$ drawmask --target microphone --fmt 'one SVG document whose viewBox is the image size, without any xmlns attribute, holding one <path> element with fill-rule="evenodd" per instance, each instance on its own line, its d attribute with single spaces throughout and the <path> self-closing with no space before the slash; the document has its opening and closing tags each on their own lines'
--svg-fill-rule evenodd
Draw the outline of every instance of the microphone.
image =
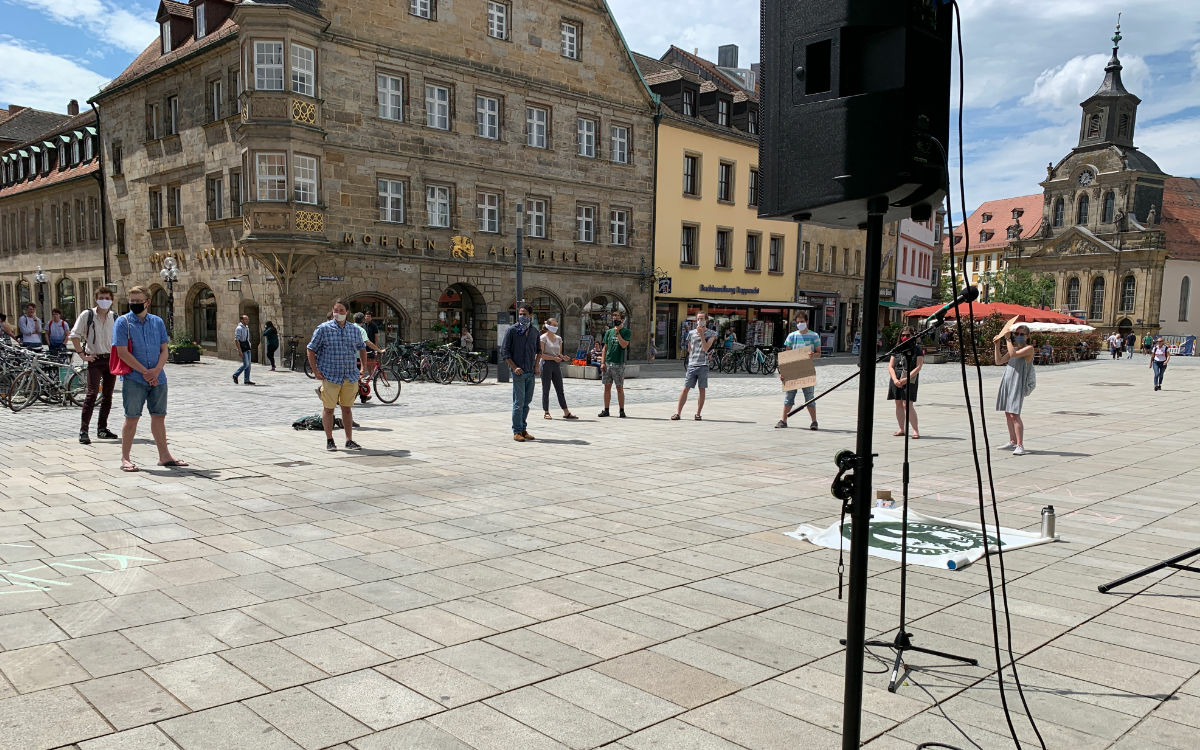
<svg viewBox="0 0 1200 750">
<path fill-rule="evenodd" d="M 931 315 L 925 319 L 924 324 L 925 328 L 935 325 L 941 325 L 947 312 L 958 305 L 971 302 L 977 299 L 980 293 L 978 287 L 973 285 L 969 285 L 964 287 L 960 293 L 950 302 L 943 306 Z"/>
</svg>

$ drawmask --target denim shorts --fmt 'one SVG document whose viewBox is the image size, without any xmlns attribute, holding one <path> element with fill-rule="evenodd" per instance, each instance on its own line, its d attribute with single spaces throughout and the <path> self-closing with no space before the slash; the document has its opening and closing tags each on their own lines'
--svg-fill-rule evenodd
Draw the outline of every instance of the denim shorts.
<svg viewBox="0 0 1200 750">
<path fill-rule="evenodd" d="M 795 390 L 785 391 L 784 406 L 793 406 L 795 402 L 797 391 Z M 815 387 L 803 387 L 804 402 L 801 403 L 806 403 L 813 398 L 815 391 Z"/>
<path fill-rule="evenodd" d="M 708 386 L 708 380 L 709 368 L 706 364 L 699 366 L 689 366 L 685 374 L 685 387 L 688 388 L 698 387 L 705 390 Z"/>
<path fill-rule="evenodd" d="M 157 386 L 150 386 L 130 378 L 124 378 L 122 384 L 122 402 L 126 418 L 133 419 L 142 417 L 143 406 L 147 407 L 151 416 L 165 416 L 167 412 L 167 402 L 168 390 L 165 382 Z"/>
</svg>

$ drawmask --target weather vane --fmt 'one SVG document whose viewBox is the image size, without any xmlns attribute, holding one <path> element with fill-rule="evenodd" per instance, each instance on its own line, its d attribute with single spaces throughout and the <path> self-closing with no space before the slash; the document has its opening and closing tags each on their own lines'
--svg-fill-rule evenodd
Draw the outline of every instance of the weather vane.
<svg viewBox="0 0 1200 750">
<path fill-rule="evenodd" d="M 1118 12 L 1118 16 L 1115 33 L 1112 39 L 1115 48 L 1119 47 L 1119 43 L 1123 37 L 1120 32 L 1121 20 L 1122 12 Z"/>
</svg>

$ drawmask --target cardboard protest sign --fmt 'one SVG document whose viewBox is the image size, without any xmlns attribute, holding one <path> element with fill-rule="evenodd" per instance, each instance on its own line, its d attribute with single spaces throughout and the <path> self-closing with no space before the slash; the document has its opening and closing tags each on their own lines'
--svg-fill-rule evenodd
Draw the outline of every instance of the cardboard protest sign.
<svg viewBox="0 0 1200 750">
<path fill-rule="evenodd" d="M 782 390 L 787 391 L 816 386 L 816 373 L 811 353 L 806 349 L 797 349 L 780 352 L 778 356 L 778 369 L 783 381 Z"/>
<path fill-rule="evenodd" d="M 1005 337 L 1018 322 L 1019 316 L 1015 316 L 1006 322 L 999 333 L 993 339 L 993 341 L 1000 341 Z"/>
</svg>

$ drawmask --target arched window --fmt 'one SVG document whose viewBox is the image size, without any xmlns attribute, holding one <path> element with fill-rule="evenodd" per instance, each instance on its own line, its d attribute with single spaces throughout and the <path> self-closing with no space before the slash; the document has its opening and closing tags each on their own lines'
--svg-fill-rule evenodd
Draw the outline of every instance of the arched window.
<svg viewBox="0 0 1200 750">
<path fill-rule="evenodd" d="M 1188 312 L 1190 292 L 1190 278 L 1185 275 L 1181 281 L 1180 289 L 1179 308 L 1179 321 L 1187 321 L 1188 317 Z"/>
<path fill-rule="evenodd" d="M 1131 312 L 1134 308 L 1136 288 L 1136 281 L 1133 275 L 1129 275 L 1124 278 L 1122 285 L 1120 308 L 1120 312 Z"/>
<path fill-rule="evenodd" d="M 1089 203 L 1090 203 L 1088 195 L 1085 193 L 1080 196 L 1078 203 L 1076 221 L 1076 225 L 1085 225 L 1088 223 L 1089 207 Z"/>
<path fill-rule="evenodd" d="M 59 280 L 56 285 L 56 291 L 57 305 L 61 311 L 63 319 L 73 325 L 75 320 L 78 307 L 74 282 L 70 279 L 65 277 Z"/>
<path fill-rule="evenodd" d="M 202 346 L 213 348 L 217 347 L 217 302 L 213 291 L 205 285 L 196 292 L 192 306 L 192 333 L 195 341 Z"/>
<path fill-rule="evenodd" d="M 1092 282 L 1091 293 L 1091 302 L 1089 314 L 1089 318 L 1096 320 L 1102 319 L 1104 306 L 1105 282 L 1103 277 L 1098 277 Z"/>
<path fill-rule="evenodd" d="M 1063 198 L 1059 197 L 1054 203 L 1053 216 L 1053 227 L 1062 227 L 1065 219 L 1065 206 Z"/>
<path fill-rule="evenodd" d="M 1113 191 L 1108 191 L 1104 197 L 1101 222 L 1104 223 L 1112 223 L 1114 219 L 1115 209 L 1115 195 Z"/>
<path fill-rule="evenodd" d="M 158 288 L 152 292 L 150 302 L 150 313 L 159 317 L 166 321 L 168 317 L 167 309 L 168 305 L 167 295 L 164 289 Z"/>
<path fill-rule="evenodd" d="M 1067 290 L 1067 295 L 1066 304 L 1069 311 L 1075 311 L 1079 309 L 1080 283 L 1078 278 L 1073 277 L 1068 281 Z"/>
</svg>

